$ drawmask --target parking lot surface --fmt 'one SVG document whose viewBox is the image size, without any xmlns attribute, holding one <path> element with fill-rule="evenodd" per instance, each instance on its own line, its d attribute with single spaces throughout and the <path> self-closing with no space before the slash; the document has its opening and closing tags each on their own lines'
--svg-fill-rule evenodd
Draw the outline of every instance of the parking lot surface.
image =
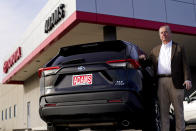
<svg viewBox="0 0 196 131">
<path fill-rule="evenodd" d="M 192 126 L 188 126 L 186 127 L 186 131 L 196 131 L 196 125 Z M 128 130 L 121 130 L 122 131 L 143 131 L 141 130 L 137 130 L 132 129 Z M 85 130 L 80 130 L 83 131 L 93 131 L 89 129 L 83 129 Z M 120 131 L 120 130 L 119 130 L 119 131 Z"/>
<path fill-rule="evenodd" d="M 121 130 L 122 131 L 142 131 L 140 130 L 135 130 L 132 129 L 128 130 Z M 83 131 L 93 131 L 89 129 L 83 129 L 85 130 L 80 130 Z M 119 131 L 120 131 L 120 130 L 119 130 Z"/>
</svg>

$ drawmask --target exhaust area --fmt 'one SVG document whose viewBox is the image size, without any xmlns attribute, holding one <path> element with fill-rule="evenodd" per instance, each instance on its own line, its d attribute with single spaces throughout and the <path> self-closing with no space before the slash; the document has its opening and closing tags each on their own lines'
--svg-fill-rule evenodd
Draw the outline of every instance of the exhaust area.
<svg viewBox="0 0 196 131">
<path fill-rule="evenodd" d="M 123 120 L 121 123 L 122 126 L 127 127 L 131 124 L 130 123 L 128 120 Z"/>
</svg>

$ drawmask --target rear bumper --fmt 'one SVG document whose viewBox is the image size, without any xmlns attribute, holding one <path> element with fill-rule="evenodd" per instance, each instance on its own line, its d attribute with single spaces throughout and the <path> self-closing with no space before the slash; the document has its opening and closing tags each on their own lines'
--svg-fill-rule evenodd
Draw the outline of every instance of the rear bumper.
<svg viewBox="0 0 196 131">
<path fill-rule="evenodd" d="M 64 124 L 83 123 L 92 123 L 109 122 L 118 123 L 124 120 L 127 120 L 133 123 L 137 123 L 137 120 L 141 122 L 143 115 L 143 108 L 141 103 L 135 94 L 125 91 L 121 91 L 113 93 L 111 92 L 106 93 L 104 92 L 103 94 L 100 92 L 96 95 L 105 94 L 105 98 L 101 100 L 99 97 L 94 94 L 94 98 L 91 99 L 93 100 L 86 101 L 57 103 L 56 106 L 52 107 L 40 107 L 40 115 L 42 119 L 48 123 Z M 122 101 L 118 102 L 114 101 L 115 102 L 109 102 L 107 101 L 111 98 L 113 99 L 117 98 L 121 98 Z M 78 100 L 78 98 L 77 94 L 75 94 L 77 98 Z M 99 99 L 95 100 L 95 98 L 99 98 Z M 136 125 L 138 124 L 133 124 Z"/>
<path fill-rule="evenodd" d="M 73 115 L 90 114 L 101 114 L 110 113 L 127 112 L 135 112 L 129 106 L 123 103 L 109 103 L 107 104 L 98 104 L 82 105 L 66 106 L 50 107 L 46 107 L 42 108 L 42 112 L 43 116 L 58 116 L 65 115 L 63 116 L 69 115 Z"/>
</svg>

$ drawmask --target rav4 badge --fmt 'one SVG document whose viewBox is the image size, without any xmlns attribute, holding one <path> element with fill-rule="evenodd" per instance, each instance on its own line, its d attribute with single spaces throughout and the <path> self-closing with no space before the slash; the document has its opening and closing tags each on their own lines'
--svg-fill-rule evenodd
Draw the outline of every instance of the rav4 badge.
<svg viewBox="0 0 196 131">
<path fill-rule="evenodd" d="M 125 85 L 124 81 L 117 81 L 116 80 L 115 85 L 121 86 Z"/>
</svg>

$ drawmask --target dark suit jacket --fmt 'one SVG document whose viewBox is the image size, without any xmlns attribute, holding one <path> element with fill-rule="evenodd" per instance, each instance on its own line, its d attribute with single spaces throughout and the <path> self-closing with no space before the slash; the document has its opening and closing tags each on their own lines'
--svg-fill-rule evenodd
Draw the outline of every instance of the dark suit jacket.
<svg viewBox="0 0 196 131">
<path fill-rule="evenodd" d="M 171 63 L 171 72 L 172 78 L 175 88 L 184 89 L 183 84 L 185 80 L 191 80 L 190 70 L 189 67 L 184 50 L 184 48 L 178 44 L 174 42 L 172 42 L 172 46 Z M 161 45 L 159 45 L 154 48 L 153 48 L 151 52 L 150 59 L 151 60 L 154 67 L 155 72 L 155 76 L 157 75 L 158 63 L 159 52 L 160 52 Z"/>
</svg>

